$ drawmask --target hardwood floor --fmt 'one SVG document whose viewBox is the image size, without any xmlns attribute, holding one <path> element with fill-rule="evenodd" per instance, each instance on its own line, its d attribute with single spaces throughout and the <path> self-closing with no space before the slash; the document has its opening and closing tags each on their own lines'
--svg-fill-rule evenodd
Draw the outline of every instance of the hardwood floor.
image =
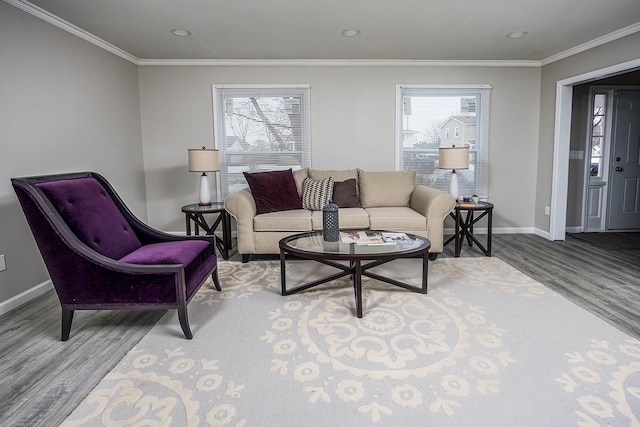
<svg viewBox="0 0 640 427">
<path fill-rule="evenodd" d="M 60 424 L 101 379 L 148 331 L 165 312 L 123 311 L 76 311 L 70 341 L 60 342 L 60 309 L 55 293 L 51 291 L 0 318 L 0 343 L 0 418 L 6 426 L 54 426 Z M 552 242 L 534 235 L 493 235 L 493 256 L 499 258 L 634 337 L 640 339 L 640 250 L 621 251 L 601 249 L 589 243 L 568 236 L 565 242 Z M 464 257 L 484 256 L 478 249 L 465 246 L 460 254 Z M 448 245 L 441 257 L 453 257 L 453 246 Z M 237 253 L 232 259 L 239 260 Z"/>
</svg>

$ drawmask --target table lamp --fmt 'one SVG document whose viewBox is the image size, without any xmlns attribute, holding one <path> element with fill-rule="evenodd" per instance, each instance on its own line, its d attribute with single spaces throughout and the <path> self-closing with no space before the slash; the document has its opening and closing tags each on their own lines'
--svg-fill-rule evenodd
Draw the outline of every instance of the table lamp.
<svg viewBox="0 0 640 427">
<path fill-rule="evenodd" d="M 211 191 L 207 174 L 207 172 L 214 172 L 219 170 L 219 151 L 214 149 L 206 149 L 203 145 L 202 149 L 188 149 L 189 172 L 202 172 L 200 183 L 199 202 L 200 206 L 206 206 L 211 205 Z"/>
<path fill-rule="evenodd" d="M 449 193 L 457 200 L 459 196 L 458 177 L 456 170 L 469 168 L 469 147 L 457 147 L 453 146 L 449 148 L 439 148 L 439 168 L 442 169 L 452 170 L 450 180 L 450 184 Z"/>
</svg>

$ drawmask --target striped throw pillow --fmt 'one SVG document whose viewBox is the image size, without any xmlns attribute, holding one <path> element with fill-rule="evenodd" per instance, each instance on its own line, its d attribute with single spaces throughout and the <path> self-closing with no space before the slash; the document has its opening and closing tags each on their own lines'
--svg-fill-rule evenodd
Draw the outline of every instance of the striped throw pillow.
<svg viewBox="0 0 640 427">
<path fill-rule="evenodd" d="M 302 205 L 304 209 L 315 210 L 322 210 L 332 197 L 334 183 L 333 176 L 319 180 L 315 180 L 308 178 L 304 180 L 303 184 Z"/>
</svg>

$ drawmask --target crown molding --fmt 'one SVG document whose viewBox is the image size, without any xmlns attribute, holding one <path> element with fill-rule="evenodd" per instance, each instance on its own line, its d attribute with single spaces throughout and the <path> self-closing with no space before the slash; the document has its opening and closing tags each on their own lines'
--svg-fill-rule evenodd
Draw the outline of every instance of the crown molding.
<svg viewBox="0 0 640 427">
<path fill-rule="evenodd" d="M 541 67 L 540 61 L 480 60 L 390 60 L 356 59 L 349 60 L 343 59 L 283 59 L 277 60 L 257 59 L 140 59 L 137 65 L 144 66 L 255 66 L 318 67 L 322 66 L 331 67 Z"/>
<path fill-rule="evenodd" d="M 88 32 L 25 0 L 2 0 L 5 2 L 25 12 L 126 60 L 136 65 L 143 66 L 281 66 L 314 67 L 324 66 L 333 67 L 393 67 L 541 67 L 640 31 L 640 22 L 628 26 L 593 40 L 541 60 L 413 60 L 323 59 L 304 60 L 288 59 L 275 60 L 263 59 L 140 59 L 110 43 Z"/>
<path fill-rule="evenodd" d="M 585 43 L 544 59 L 540 61 L 541 65 L 544 66 L 588 50 L 599 46 L 635 33 L 640 31 L 640 22 L 638 22 L 608 34 Z"/>
<path fill-rule="evenodd" d="M 124 59 L 137 65 L 138 63 L 138 58 L 119 48 L 74 25 L 27 1 L 21 0 L 3 0 L 7 3 L 25 12 L 46 22 L 82 39 L 103 49 Z"/>
</svg>

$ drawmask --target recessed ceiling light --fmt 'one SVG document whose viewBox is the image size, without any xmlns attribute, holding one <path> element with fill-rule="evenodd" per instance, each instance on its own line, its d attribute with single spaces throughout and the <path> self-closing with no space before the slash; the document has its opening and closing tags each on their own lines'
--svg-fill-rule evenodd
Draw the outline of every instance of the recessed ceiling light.
<svg viewBox="0 0 640 427">
<path fill-rule="evenodd" d="M 346 37 L 354 37 L 360 34 L 360 31 L 356 29 L 346 29 L 342 31 L 342 35 Z"/>
<path fill-rule="evenodd" d="M 173 29 L 172 28 L 171 33 L 177 36 L 183 37 L 190 36 L 191 34 L 191 32 L 187 30 L 183 29 Z"/>
<path fill-rule="evenodd" d="M 525 37 L 528 33 L 525 31 L 515 31 L 517 32 L 513 32 L 506 34 L 506 37 L 509 38 L 513 39 L 514 38 L 520 38 Z"/>
</svg>

